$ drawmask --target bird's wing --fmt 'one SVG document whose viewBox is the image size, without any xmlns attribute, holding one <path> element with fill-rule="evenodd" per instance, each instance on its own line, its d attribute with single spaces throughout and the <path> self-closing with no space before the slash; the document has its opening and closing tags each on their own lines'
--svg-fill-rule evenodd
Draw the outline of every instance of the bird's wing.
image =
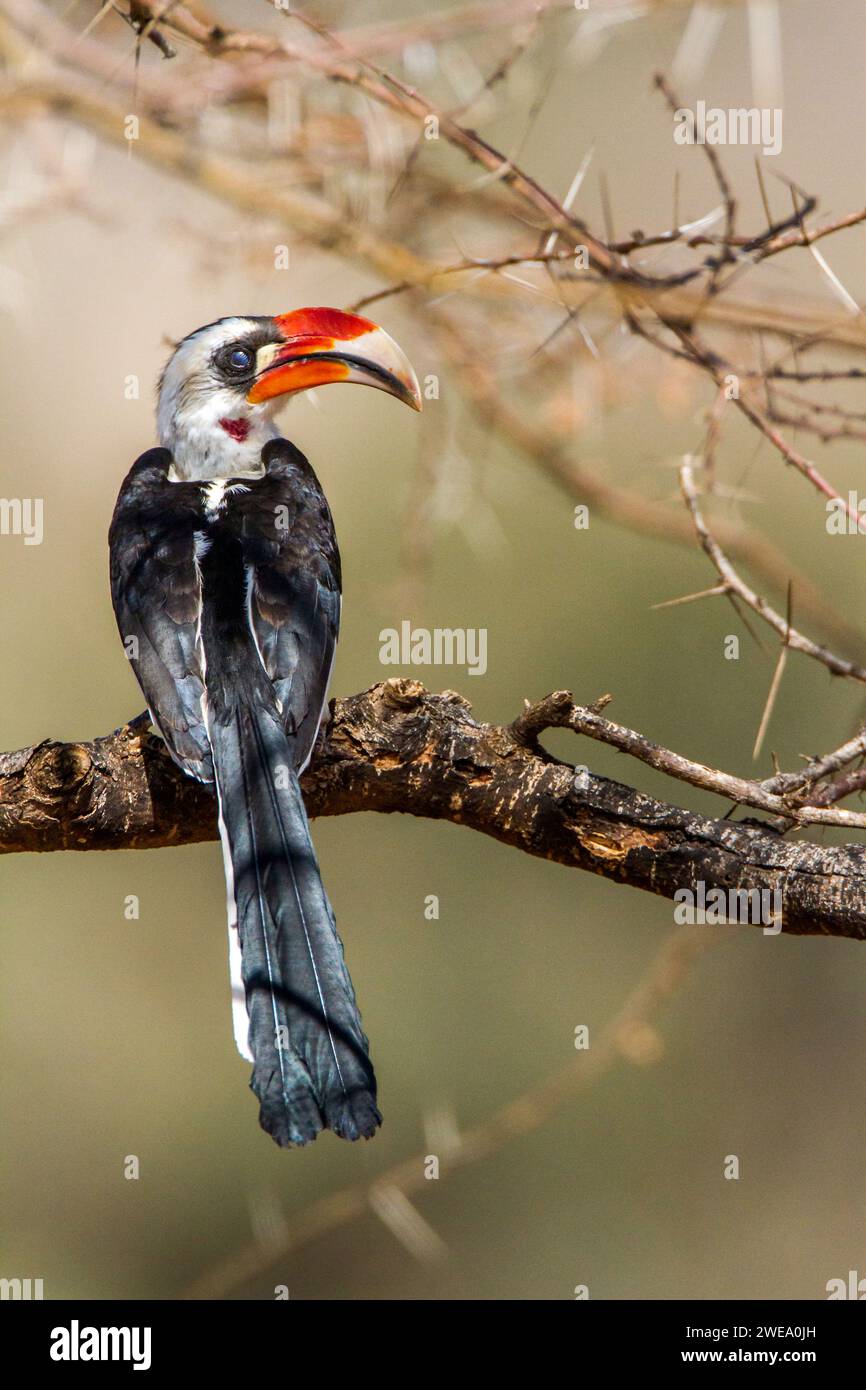
<svg viewBox="0 0 866 1390">
<path fill-rule="evenodd" d="M 164 737 L 174 759 L 188 775 L 207 782 L 213 781 L 212 759 L 203 714 L 204 676 L 198 631 L 201 597 L 195 550 L 195 501 L 199 489 L 166 480 L 171 457 L 167 450 L 152 449 L 137 460 L 121 487 L 109 534 L 111 591 L 118 626 L 130 661 L 147 700 L 152 719 Z"/>
<path fill-rule="evenodd" d="M 330 512 L 315 475 L 303 455 L 284 439 L 265 445 L 266 478 L 235 500 L 249 519 L 245 531 L 249 618 L 264 669 L 271 678 L 286 732 L 292 742 L 298 770 L 308 763 L 325 706 L 339 627 L 341 600 L 340 560 Z"/>
</svg>

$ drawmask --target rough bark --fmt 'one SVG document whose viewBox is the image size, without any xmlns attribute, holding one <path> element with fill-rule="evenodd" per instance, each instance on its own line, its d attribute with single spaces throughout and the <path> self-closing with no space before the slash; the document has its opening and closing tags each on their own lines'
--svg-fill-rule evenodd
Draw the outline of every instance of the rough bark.
<svg viewBox="0 0 866 1390">
<path fill-rule="evenodd" d="M 505 727 L 476 722 L 465 699 L 452 692 L 432 696 L 415 680 L 393 679 L 332 705 L 332 717 L 302 783 L 311 816 L 336 815 L 357 811 L 399 812 L 466 825 L 531 854 L 667 897 L 700 881 L 710 889 L 781 891 L 784 932 L 866 938 L 866 846 L 835 847 L 787 841 L 765 824 L 710 819 L 664 803 L 611 780 L 578 770 L 549 756 L 537 741 L 539 720 L 522 718 Z M 143 715 L 109 736 L 86 743 L 45 742 L 0 757 L 0 848 L 1 852 L 138 848 L 187 844 L 216 838 L 215 801 L 210 791 L 180 774 Z"/>
</svg>

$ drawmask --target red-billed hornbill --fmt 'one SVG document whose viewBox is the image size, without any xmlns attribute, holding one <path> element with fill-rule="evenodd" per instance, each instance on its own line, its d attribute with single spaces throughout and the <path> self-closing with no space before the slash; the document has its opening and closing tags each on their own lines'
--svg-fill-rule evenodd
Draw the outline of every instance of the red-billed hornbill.
<svg viewBox="0 0 866 1390">
<path fill-rule="evenodd" d="M 137 459 L 121 487 L 110 531 L 111 587 L 118 627 L 153 719 L 175 761 L 188 775 L 216 786 L 227 887 L 233 1008 L 237 1046 L 253 1064 L 251 1086 L 260 1102 L 260 1123 L 280 1145 L 303 1145 L 327 1127 L 348 1140 L 372 1136 L 380 1122 L 374 1073 L 333 915 L 319 872 L 298 780 L 311 755 L 324 709 L 339 625 L 341 598 L 340 560 L 330 510 L 308 459 L 278 432 L 272 417 L 287 395 L 329 382 L 358 382 L 380 388 L 420 410 L 419 386 L 408 360 L 389 336 L 369 320 L 328 308 L 311 308 L 273 317 L 227 317 L 193 332 L 177 346 L 160 379 L 157 416 L 160 444 Z"/>
</svg>

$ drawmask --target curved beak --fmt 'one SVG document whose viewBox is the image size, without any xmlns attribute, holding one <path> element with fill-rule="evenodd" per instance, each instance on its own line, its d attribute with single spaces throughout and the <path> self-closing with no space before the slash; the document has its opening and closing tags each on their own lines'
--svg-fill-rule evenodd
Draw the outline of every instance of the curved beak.
<svg viewBox="0 0 866 1390">
<path fill-rule="evenodd" d="M 386 332 L 368 319 L 331 308 L 322 307 L 301 309 L 273 318 L 277 331 L 277 339 L 258 350 L 254 382 L 246 398 L 254 404 L 332 382 L 357 382 L 388 392 L 416 410 L 421 410 L 421 397 L 417 378 L 405 354 Z"/>
</svg>

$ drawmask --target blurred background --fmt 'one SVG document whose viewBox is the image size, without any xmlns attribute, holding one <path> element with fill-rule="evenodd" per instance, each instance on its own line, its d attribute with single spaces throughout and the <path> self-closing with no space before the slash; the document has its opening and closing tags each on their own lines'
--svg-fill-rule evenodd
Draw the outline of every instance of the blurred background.
<svg viewBox="0 0 866 1390">
<path fill-rule="evenodd" d="M 360 815 L 316 821 L 315 839 L 372 1046 L 385 1125 L 372 1144 L 347 1147 L 327 1133 L 305 1152 L 280 1152 L 261 1131 L 230 1029 L 222 864 L 218 844 L 142 852 L 6 856 L 2 868 L 2 1276 L 43 1278 L 46 1298 L 274 1297 L 345 1299 L 568 1299 L 584 1284 L 593 1298 L 823 1298 L 828 1280 L 866 1269 L 866 1011 L 863 946 L 848 940 L 770 937 L 745 927 L 683 928 L 702 947 L 639 1034 L 514 1137 L 504 1135 L 476 1160 L 449 1164 L 449 1144 L 564 1068 L 593 1065 L 573 1044 L 579 1024 L 598 1042 L 674 929 L 671 903 L 524 855 L 462 828 L 395 816 Z M 490 173 L 316 63 L 209 53 L 187 33 L 157 29 L 178 53 L 167 59 L 92 0 L 70 6 L 3 0 L 2 37 L 2 497 L 44 498 L 44 543 L 1 536 L 0 747 L 108 734 L 143 705 L 116 634 L 107 585 L 107 530 L 118 487 L 134 457 L 153 442 L 153 384 L 173 340 L 225 313 L 268 314 L 307 304 L 350 305 L 407 277 L 291 215 L 296 198 L 438 267 L 536 251 L 546 232 Z M 589 495 L 589 527 L 573 524 L 583 493 L 476 410 L 454 342 L 492 374 L 506 404 L 587 474 L 683 521 L 676 467 L 702 446 L 715 389 L 704 375 L 631 334 L 603 294 L 572 322 L 555 278 L 536 264 L 395 294 L 369 307 L 439 392 L 417 419 L 376 392 L 325 390 L 291 403 L 282 425 L 319 472 L 334 513 L 344 561 L 344 619 L 332 693 L 346 696 L 396 673 L 466 694 L 480 719 L 509 722 L 527 699 L 567 686 L 582 703 L 612 692 L 611 717 L 688 756 L 748 777 L 837 746 L 861 725 L 863 691 L 792 655 L 757 765 L 751 755 L 778 648 L 766 629 L 759 647 L 720 599 L 657 612 L 650 605 L 715 583 L 705 556 L 657 528 L 643 535 Z M 762 163 L 774 217 L 791 215 L 787 178 L 818 199 L 827 219 L 859 211 L 864 194 L 866 13 L 857 0 L 762 0 L 758 3 L 512 7 L 329 2 L 307 15 L 462 119 L 561 199 L 593 150 L 572 207 L 605 240 L 654 233 L 713 212 L 720 197 L 703 150 L 679 147 L 653 73 L 665 72 L 688 103 L 781 108 L 783 151 Z M 863 538 L 828 536 L 823 501 L 746 423 L 725 415 L 712 517 L 758 536 L 757 561 L 773 547 L 821 593 L 825 614 L 794 611 L 804 629 L 862 661 Z M 379 632 L 401 623 L 488 629 L 487 672 L 381 666 Z M 807 250 L 794 250 L 744 274 L 729 297 L 786 311 L 803 304 L 834 323 L 845 307 Z M 544 740 L 552 752 L 675 803 L 721 817 L 728 805 L 561 732 Z M 225 29 L 275 36 L 333 61 L 333 44 L 267 4 L 224 2 L 210 11 Z M 843 495 L 864 485 L 861 440 L 791 435 Z M 722 150 L 744 233 L 767 225 L 752 149 Z M 821 243 L 834 272 L 854 299 L 866 300 L 863 226 Z M 723 342 L 742 357 L 781 352 L 756 315 Z M 695 256 L 680 242 L 633 258 L 652 274 L 688 268 Z M 414 1173 L 438 1153 L 441 1174 L 395 1199 L 390 1173 Z M 784 607 L 785 567 L 776 586 L 761 565 L 743 571 Z M 182 170 L 163 137 L 201 156 Z M 128 113 L 142 117 L 140 141 L 123 138 Z M 727 635 L 740 635 L 740 659 L 724 659 Z M 262 195 L 239 197 L 232 169 Z M 739 1157 L 740 1179 L 725 1180 L 726 1156 Z M 126 1156 L 138 1156 L 140 1178 L 124 1178 Z M 856 381 L 844 399 L 866 410 Z"/>
</svg>

